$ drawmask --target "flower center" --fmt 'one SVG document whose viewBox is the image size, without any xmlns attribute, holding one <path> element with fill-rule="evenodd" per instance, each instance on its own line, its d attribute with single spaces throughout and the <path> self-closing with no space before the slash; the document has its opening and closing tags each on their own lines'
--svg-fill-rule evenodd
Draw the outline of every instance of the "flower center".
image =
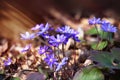
<svg viewBox="0 0 120 80">
<path fill-rule="evenodd" d="M 54 61 L 52 60 L 54 59 L 50 59 L 50 62 Z"/>
<path fill-rule="evenodd" d="M 57 42 L 60 42 L 60 39 L 57 39 Z"/>
<path fill-rule="evenodd" d="M 109 27 L 107 30 L 110 31 Z"/>
<path fill-rule="evenodd" d="M 42 53 L 46 51 L 44 50 L 43 48 L 41 51 Z"/>
</svg>

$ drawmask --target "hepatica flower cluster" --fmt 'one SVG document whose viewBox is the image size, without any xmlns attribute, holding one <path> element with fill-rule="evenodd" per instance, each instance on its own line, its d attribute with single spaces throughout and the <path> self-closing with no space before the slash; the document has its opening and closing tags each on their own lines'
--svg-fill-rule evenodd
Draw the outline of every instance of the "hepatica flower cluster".
<svg viewBox="0 0 120 80">
<path fill-rule="evenodd" d="M 24 46 L 20 52 L 25 54 L 18 57 L 24 56 L 28 58 L 29 55 L 35 55 L 35 56 L 32 56 L 35 58 L 35 62 L 38 61 L 40 61 L 36 66 L 39 64 L 46 69 L 49 70 L 49 71 L 51 75 L 51 71 L 55 78 L 55 76 L 59 76 L 61 75 L 68 77 L 65 80 L 72 75 L 73 76 L 75 72 L 75 71 L 79 69 L 79 66 L 75 66 L 80 64 L 79 63 L 81 62 L 77 61 L 78 59 L 75 61 L 76 57 L 76 55 L 78 56 L 74 50 L 72 49 L 73 52 L 69 53 L 71 54 L 69 55 L 68 56 L 65 47 L 66 44 L 67 46 L 68 41 L 72 40 L 79 43 L 80 42 L 82 43 L 78 37 L 79 32 L 73 29 L 69 26 L 65 25 L 66 26 L 57 27 L 59 28 L 55 29 L 48 23 L 45 24 L 38 24 L 31 28 L 31 32 L 25 32 L 20 34 L 21 40 L 25 40 L 27 44 L 28 45 Z M 96 27 L 98 24 L 100 27 L 100 29 L 102 32 L 113 33 L 117 32 L 117 28 L 108 22 L 99 18 L 95 18 L 95 17 L 88 20 L 89 25 L 94 25 Z M 12 59 L 13 59 L 12 57 L 2 61 L 4 62 L 4 66 L 11 66 L 9 65 L 13 64 Z M 37 46 L 36 45 L 34 50 L 33 47 L 32 40 L 36 40 L 39 41 L 39 45 L 38 43 Z M 92 49 L 97 50 L 99 50 L 99 46 L 96 47 L 96 43 L 95 46 L 92 47 Z M 67 76 L 66 76 L 66 72 L 67 70 L 70 71 L 72 71 L 70 75 L 68 73 Z M 37 52 L 37 55 L 39 59 L 38 58 L 37 60 L 36 55 Z M 103 43 L 106 40 L 105 38 L 103 41 Z M 32 53 L 36 52 L 35 53 L 35 54 L 32 54 Z M 102 41 L 101 39 L 100 39 L 101 43 Z M 103 45 L 104 47 L 104 44 L 102 43 Z M 77 49 L 79 48 L 78 46 Z M 74 60 L 73 62 L 71 61 Z M 73 64 L 75 63 L 75 65 Z M 60 80 L 62 80 L 61 78 Z M 75 46 L 76 48 L 76 45 Z M 100 48 L 101 50 L 101 47 Z M 58 75 L 55 75 L 56 74 Z"/>
<path fill-rule="evenodd" d="M 39 38 L 40 38 L 44 41 L 45 41 L 44 45 L 40 45 L 38 50 L 38 54 L 42 56 L 43 55 L 45 55 L 45 58 L 43 60 L 49 67 L 51 69 L 55 71 L 58 71 L 62 69 L 62 67 L 66 65 L 69 58 L 64 55 L 64 51 L 61 51 L 59 54 L 63 55 L 62 59 L 57 55 L 56 54 L 55 48 L 59 48 L 60 45 L 66 45 L 66 44 L 71 37 L 74 41 L 80 42 L 80 40 L 77 35 L 80 33 L 76 31 L 75 30 L 70 28 L 71 27 L 64 25 L 66 26 L 58 27 L 57 29 L 53 29 L 51 25 L 48 23 L 45 24 L 37 24 L 35 27 L 31 28 L 32 33 L 27 32 L 24 34 L 20 34 L 21 38 L 21 39 L 26 40 L 31 40 L 38 37 Z M 88 21 L 90 25 L 99 25 L 101 26 L 101 30 L 103 30 L 105 32 L 115 32 L 117 31 L 116 27 L 115 27 L 108 22 L 104 20 L 99 19 L 101 18 L 94 18 L 96 17 L 89 19 L 89 21 Z M 32 44 L 28 45 L 21 51 L 24 52 L 25 52 L 29 50 L 31 45 Z M 51 32 L 56 32 L 53 34 L 51 34 Z"/>
<path fill-rule="evenodd" d="M 39 38 L 43 40 L 43 41 L 47 43 L 42 43 L 45 45 L 40 45 L 38 50 L 38 54 L 41 56 L 43 55 L 46 57 L 42 60 L 47 64 L 45 65 L 48 65 L 50 69 L 56 71 L 56 72 L 61 70 L 63 66 L 64 67 L 66 64 L 67 66 L 67 62 L 69 58 L 65 56 L 64 56 L 61 58 L 57 55 L 56 54 L 56 50 L 58 50 L 54 48 L 58 47 L 57 48 L 61 45 L 66 45 L 66 44 L 71 37 L 74 41 L 80 42 L 79 38 L 75 35 L 79 34 L 78 32 L 72 29 L 68 26 L 66 26 L 60 27 L 55 30 L 54 30 L 50 24 L 46 23 L 47 24 L 37 24 L 35 27 L 31 28 L 31 29 L 33 33 L 26 32 L 25 34 L 20 34 L 21 38 L 21 39 L 26 40 L 30 40 L 31 38 L 31 40 L 38 37 Z M 25 52 L 29 50 L 30 49 L 30 45 L 32 44 L 28 45 L 21 51 L 24 52 Z M 64 55 L 64 53 L 62 50 L 59 54 Z M 52 32 L 50 31 L 55 32 L 53 36 L 50 32 Z"/>
<path fill-rule="evenodd" d="M 116 27 L 111 24 L 108 22 L 104 20 L 99 19 L 101 18 L 97 18 L 93 17 L 95 18 L 89 19 L 89 24 L 91 25 L 95 25 L 99 24 L 101 26 L 101 30 L 103 30 L 105 32 L 110 32 L 114 33 L 118 31 L 117 30 Z"/>
</svg>

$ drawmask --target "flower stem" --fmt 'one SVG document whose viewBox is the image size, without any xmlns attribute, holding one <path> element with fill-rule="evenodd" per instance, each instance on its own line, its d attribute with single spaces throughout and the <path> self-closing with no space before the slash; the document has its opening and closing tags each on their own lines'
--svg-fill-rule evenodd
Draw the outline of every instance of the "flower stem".
<svg viewBox="0 0 120 80">
<path fill-rule="evenodd" d="M 63 57 L 65 57 L 64 46 L 64 44 L 62 44 L 62 45 Z"/>
</svg>

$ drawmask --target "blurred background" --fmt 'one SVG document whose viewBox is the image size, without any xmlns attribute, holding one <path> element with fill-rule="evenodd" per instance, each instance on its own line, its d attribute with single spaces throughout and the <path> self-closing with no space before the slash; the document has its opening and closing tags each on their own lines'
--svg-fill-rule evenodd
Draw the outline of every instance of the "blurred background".
<svg viewBox="0 0 120 80">
<path fill-rule="evenodd" d="M 88 25 L 87 20 L 87 19 L 94 16 L 108 19 L 119 28 L 120 24 L 119 25 L 120 19 L 120 0 L 23 0 L 0 0 L 0 37 L 4 37 L 13 40 L 18 40 L 19 38 L 19 34 L 24 32 L 35 26 L 35 24 L 45 23 L 48 22 L 56 27 L 62 24 L 70 25 L 72 28 L 77 29 L 78 27 L 82 27 L 83 29 L 87 29 L 86 25 L 87 26 Z"/>
</svg>

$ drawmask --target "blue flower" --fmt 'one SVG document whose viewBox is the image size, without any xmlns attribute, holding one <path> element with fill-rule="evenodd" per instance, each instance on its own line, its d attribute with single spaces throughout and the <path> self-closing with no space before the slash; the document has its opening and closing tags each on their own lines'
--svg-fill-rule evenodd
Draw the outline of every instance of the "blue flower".
<svg viewBox="0 0 120 80">
<path fill-rule="evenodd" d="M 55 31 L 62 33 L 69 33 L 70 31 L 71 30 L 69 26 L 65 26 L 63 27 L 57 27 L 59 28 Z"/>
<path fill-rule="evenodd" d="M 101 29 L 106 32 L 116 32 L 117 31 L 116 27 L 115 27 L 109 23 L 105 23 L 101 25 Z"/>
<path fill-rule="evenodd" d="M 93 18 L 88 20 L 88 21 L 90 25 L 101 24 L 101 22 L 100 18 L 97 18 L 93 17 Z"/>
<path fill-rule="evenodd" d="M 44 24 L 40 24 L 39 26 L 38 24 L 34 27 L 30 29 L 33 30 L 38 30 L 43 28 L 44 26 Z"/>
<path fill-rule="evenodd" d="M 4 62 L 4 65 L 7 66 L 11 65 L 12 61 L 9 57 L 7 61 L 6 59 Z"/>
<path fill-rule="evenodd" d="M 66 36 L 57 34 L 56 38 L 55 36 L 50 36 L 49 43 L 54 46 L 60 46 L 58 45 L 63 43 L 66 44 L 67 40 L 66 41 Z"/>
<path fill-rule="evenodd" d="M 49 39 L 50 37 L 50 35 L 48 34 L 42 34 L 41 36 L 46 39 Z"/>
<path fill-rule="evenodd" d="M 72 37 L 75 41 L 80 42 L 80 40 L 78 36 L 76 35 L 75 35 Z"/>
<path fill-rule="evenodd" d="M 59 71 L 62 67 L 64 65 L 68 62 L 66 62 L 68 59 L 68 57 L 64 57 L 60 63 L 58 64 L 57 65 L 56 71 Z"/>
<path fill-rule="evenodd" d="M 30 40 L 34 38 L 35 38 L 35 34 L 34 33 L 30 34 L 31 33 L 27 32 L 24 34 L 20 34 L 21 38 L 21 39 L 26 40 Z"/>
<path fill-rule="evenodd" d="M 76 41 L 79 42 L 80 42 L 79 38 L 78 38 L 77 34 L 80 34 L 78 32 L 72 29 L 68 31 L 70 32 L 68 34 L 64 34 L 66 35 L 68 39 L 71 38 Z"/>
<path fill-rule="evenodd" d="M 72 30 L 69 26 L 65 26 L 63 27 L 59 27 L 56 31 L 61 33 L 68 34 L 74 34 L 72 35 L 77 34 L 79 33 L 73 29 Z"/>
<path fill-rule="evenodd" d="M 20 51 L 22 52 L 26 52 L 30 50 L 31 46 L 31 44 L 27 45 Z"/>
<path fill-rule="evenodd" d="M 45 56 L 47 57 L 43 60 L 48 64 L 48 66 L 51 68 L 49 69 L 53 69 L 53 66 L 57 64 L 57 60 L 54 56 L 54 54 L 50 54 Z"/>
<path fill-rule="evenodd" d="M 101 24 L 108 24 L 109 23 L 110 24 L 108 21 L 104 20 L 103 21 L 102 19 Z"/>
<path fill-rule="evenodd" d="M 46 25 L 45 26 L 40 28 L 40 31 L 36 34 L 40 35 L 43 34 L 49 30 L 50 24 L 46 23 Z"/>
<path fill-rule="evenodd" d="M 77 36 L 77 34 L 80 34 L 78 32 L 73 29 L 72 30 L 69 26 L 66 26 L 59 28 L 55 31 L 62 33 L 66 36 L 67 39 L 72 38 L 76 41 L 80 42 L 78 41 L 80 41 Z"/>
<path fill-rule="evenodd" d="M 47 52 L 52 52 L 52 49 L 48 46 L 40 46 L 39 50 L 38 51 L 39 54 L 43 54 Z"/>
</svg>

